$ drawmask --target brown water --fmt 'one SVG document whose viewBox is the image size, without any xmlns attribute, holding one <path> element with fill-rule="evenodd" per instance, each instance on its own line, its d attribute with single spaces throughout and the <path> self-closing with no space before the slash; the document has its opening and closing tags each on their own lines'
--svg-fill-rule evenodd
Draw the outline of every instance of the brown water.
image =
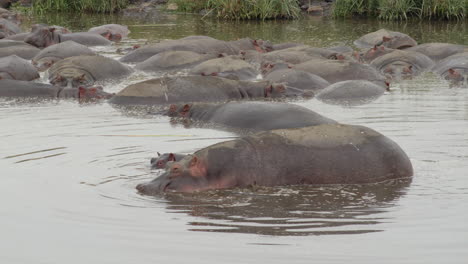
<svg viewBox="0 0 468 264">
<path fill-rule="evenodd" d="M 225 190 L 193 194 L 174 194 L 158 197 L 140 196 L 135 189 L 136 184 L 155 178 L 159 172 L 150 170 L 149 159 L 157 152 L 190 152 L 234 136 L 230 133 L 209 129 L 188 129 L 170 126 L 167 118 L 117 110 L 106 103 L 94 104 L 80 104 L 74 101 L 41 101 L 0 99 L 0 263 L 291 263 L 468 263 L 468 88 L 452 88 L 429 73 L 416 79 L 393 85 L 392 91 L 371 104 L 347 108 L 323 104 L 316 100 L 294 102 L 344 123 L 364 125 L 379 131 L 397 142 L 411 158 L 415 171 L 413 182 L 396 182 L 364 186 L 288 187 Z M 299 21 L 235 22 L 202 21 L 199 16 L 167 15 L 142 21 L 135 19 L 105 16 L 73 16 L 61 15 L 35 18 L 36 22 L 65 25 L 76 31 L 94 25 L 113 22 L 129 24 L 133 34 L 119 46 L 129 46 L 147 39 L 154 40 L 192 35 L 208 35 L 222 39 L 233 39 L 247 36 L 275 41 L 294 41 L 324 46 L 340 43 L 350 43 L 360 35 L 383 27 L 408 33 L 421 42 L 438 41 L 468 44 L 467 22 L 407 23 L 386 23 L 378 21 L 330 21 L 309 17 Z M 136 74 L 123 83 L 106 85 L 106 89 L 117 92 L 126 85 L 152 76 Z M 116 47 L 98 49 L 107 56 L 118 57 L 114 52 Z"/>
</svg>

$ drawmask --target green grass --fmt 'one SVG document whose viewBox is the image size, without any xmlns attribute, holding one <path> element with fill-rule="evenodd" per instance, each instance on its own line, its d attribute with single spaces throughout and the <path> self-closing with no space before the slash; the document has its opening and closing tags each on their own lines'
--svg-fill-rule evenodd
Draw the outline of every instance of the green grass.
<svg viewBox="0 0 468 264">
<path fill-rule="evenodd" d="M 128 0 L 34 0 L 32 5 L 34 13 L 35 12 L 43 13 L 52 11 L 69 12 L 77 11 L 82 12 L 110 13 L 118 11 L 124 8 L 128 5 Z"/>
<path fill-rule="evenodd" d="M 418 17 L 421 19 L 429 18 L 444 19 L 464 19 L 468 10 L 468 0 L 336 0 L 333 11 L 333 16 L 336 17 L 367 16 L 376 16 L 385 20 L 405 20 L 411 17 Z"/>
<path fill-rule="evenodd" d="M 178 11 L 187 12 L 197 12 L 203 9 L 205 9 L 212 14 L 219 18 L 236 20 L 245 19 L 259 19 L 263 20 L 281 18 L 298 18 L 300 14 L 300 10 L 298 0 L 172 0 L 168 2 L 178 4 Z"/>
</svg>

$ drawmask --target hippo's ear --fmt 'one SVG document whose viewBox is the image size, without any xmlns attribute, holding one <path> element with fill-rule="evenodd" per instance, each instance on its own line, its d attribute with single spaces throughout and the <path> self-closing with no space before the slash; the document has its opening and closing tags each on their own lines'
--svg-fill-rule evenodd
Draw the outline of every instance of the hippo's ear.
<svg viewBox="0 0 468 264">
<path fill-rule="evenodd" d="M 458 73 L 457 71 L 451 68 L 449 70 L 448 68 L 448 72 L 450 75 L 454 75 Z"/>
<path fill-rule="evenodd" d="M 170 153 L 168 157 L 168 161 L 176 161 L 176 158 L 174 154 L 172 153 Z"/>
<path fill-rule="evenodd" d="M 48 29 L 51 33 L 55 32 L 56 28 L 54 27 L 52 27 Z"/>
<path fill-rule="evenodd" d="M 181 114 L 185 116 L 190 110 L 191 106 L 192 105 L 186 104 L 185 104 L 182 109 L 181 112 Z"/>
<path fill-rule="evenodd" d="M 391 37 L 383 36 L 382 39 L 383 42 L 387 42 L 391 40 L 393 38 Z"/>
<path fill-rule="evenodd" d="M 161 156 L 161 155 L 158 151 L 157 153 L 158 157 Z"/>
<path fill-rule="evenodd" d="M 273 85 L 268 85 L 265 89 L 264 91 L 265 97 L 269 97 L 273 92 Z"/>
<path fill-rule="evenodd" d="M 199 160 L 198 159 L 196 156 L 193 156 L 190 162 L 190 167 L 193 167 L 197 165 Z"/>
</svg>

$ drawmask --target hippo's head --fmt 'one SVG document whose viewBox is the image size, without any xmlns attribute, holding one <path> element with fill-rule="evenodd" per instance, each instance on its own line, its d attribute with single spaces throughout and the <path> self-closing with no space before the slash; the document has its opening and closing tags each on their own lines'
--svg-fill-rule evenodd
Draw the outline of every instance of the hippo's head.
<svg viewBox="0 0 468 264">
<path fill-rule="evenodd" d="M 466 80 L 468 83 L 468 69 L 453 68 L 449 68 L 443 75 L 444 79 L 450 82 L 451 85 L 456 85 L 454 86 L 462 85 Z"/>
<path fill-rule="evenodd" d="M 314 97 L 314 93 L 311 91 L 304 90 L 297 88 L 289 86 L 283 83 L 272 83 L 265 88 L 265 97 L 268 98 L 277 98 L 292 97 L 296 97 L 300 96 L 305 97 Z"/>
<path fill-rule="evenodd" d="M 364 61 L 369 62 L 378 57 L 386 54 L 394 50 L 386 48 L 383 46 L 377 46 L 377 45 L 368 50 L 360 56 Z"/>
<path fill-rule="evenodd" d="M 88 72 L 84 70 L 75 68 L 63 68 L 55 72 L 49 79 L 51 84 L 56 86 L 67 87 L 80 87 L 80 86 L 84 87 L 91 86 L 94 82 L 94 77 Z"/>
<path fill-rule="evenodd" d="M 42 58 L 36 61 L 37 60 L 32 60 L 32 64 L 37 70 L 41 72 L 45 71 L 51 67 L 54 63 L 62 59 L 55 57 L 44 57 L 46 58 Z"/>
<path fill-rule="evenodd" d="M 136 185 L 137 190 L 141 193 L 147 195 L 154 195 L 170 191 L 181 192 L 192 192 L 209 189 L 213 188 L 213 184 L 209 184 L 208 178 L 207 167 L 204 160 L 196 155 L 189 155 L 177 162 L 172 162 L 168 164 L 165 171 L 162 175 L 148 183 Z"/>
<path fill-rule="evenodd" d="M 179 161 L 180 160 L 186 156 L 187 155 L 182 154 L 172 153 L 166 153 L 160 154 L 158 151 L 158 157 L 152 158 L 150 162 L 151 164 L 151 168 L 154 169 L 164 169 L 173 162 Z"/>
<path fill-rule="evenodd" d="M 410 63 L 405 62 L 401 61 L 397 61 L 385 65 L 381 68 L 381 72 L 389 79 L 395 79 L 399 80 L 404 79 L 408 79 L 412 78 L 412 77 L 417 70 L 415 66 Z"/>
<path fill-rule="evenodd" d="M 30 44 L 39 48 L 44 48 L 55 44 L 60 43 L 60 35 L 55 32 L 56 28 L 54 27 L 49 27 L 45 25 L 39 24 L 40 25 L 35 25 L 32 32 L 24 39 L 24 42 Z"/>
<path fill-rule="evenodd" d="M 107 31 L 102 32 L 100 35 L 107 39 L 111 41 L 118 42 L 120 42 L 122 38 L 122 35 L 117 33 L 118 34 L 114 34 L 109 30 L 105 30 Z"/>
</svg>

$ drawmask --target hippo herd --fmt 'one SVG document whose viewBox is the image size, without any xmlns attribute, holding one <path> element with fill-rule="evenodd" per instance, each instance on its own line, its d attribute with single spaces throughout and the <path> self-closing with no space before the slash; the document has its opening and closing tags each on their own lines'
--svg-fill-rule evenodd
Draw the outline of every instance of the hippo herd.
<svg viewBox="0 0 468 264">
<path fill-rule="evenodd" d="M 390 91 L 388 84 L 431 71 L 455 86 L 465 86 L 468 79 L 468 46 L 443 43 L 419 44 L 408 35 L 383 29 L 363 36 L 354 42 L 358 50 L 346 46 L 321 48 L 295 43 L 274 44 L 266 41 L 247 38 L 230 41 L 219 40 L 206 36 L 190 36 L 175 40 L 165 40 L 155 44 L 131 48 L 118 60 L 98 54 L 89 46 L 111 45 L 127 37 L 129 31 L 126 26 L 111 24 L 92 28 L 87 32 L 72 33 L 66 28 L 41 24 L 33 25 L 30 32 L 22 33 L 15 20 L 3 15 L 0 22 L 0 97 L 76 98 L 80 100 L 107 99 L 114 107 L 139 106 L 156 106 L 158 110 L 152 113 L 170 117 L 171 122 L 180 122 L 185 125 L 228 130 L 239 135 L 239 138 L 209 146 L 189 155 L 167 152 L 151 159 L 151 168 L 165 171 L 151 182 L 137 185 L 137 190 L 142 194 L 153 195 L 170 191 L 189 192 L 235 187 L 310 184 L 365 184 L 413 176 L 412 165 L 407 155 L 396 143 L 368 127 L 343 124 L 303 107 L 280 101 L 285 98 L 289 100 L 319 100 L 327 104 L 350 105 L 369 103 Z M 160 76 L 129 85 L 116 94 L 106 93 L 103 88 L 109 81 L 124 80 L 136 72 L 144 72 Z M 40 72 L 44 72 L 48 83 L 39 82 Z"/>
</svg>

